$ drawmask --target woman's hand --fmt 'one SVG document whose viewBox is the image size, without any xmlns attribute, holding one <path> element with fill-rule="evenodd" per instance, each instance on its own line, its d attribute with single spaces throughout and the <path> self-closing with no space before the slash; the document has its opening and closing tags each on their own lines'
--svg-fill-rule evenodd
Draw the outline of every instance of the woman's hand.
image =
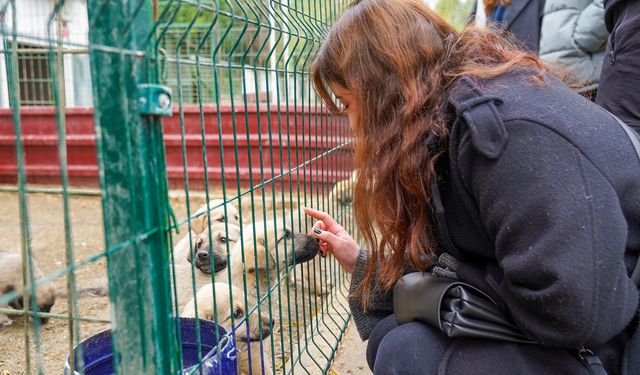
<svg viewBox="0 0 640 375">
<path fill-rule="evenodd" d="M 320 240 L 320 248 L 324 257 L 329 252 L 333 253 L 336 258 L 345 271 L 351 273 L 354 269 L 359 252 L 359 246 L 351 236 L 345 231 L 343 227 L 339 224 L 327 213 L 306 207 L 304 209 L 306 214 L 318 220 L 314 226 L 312 234 Z"/>
</svg>

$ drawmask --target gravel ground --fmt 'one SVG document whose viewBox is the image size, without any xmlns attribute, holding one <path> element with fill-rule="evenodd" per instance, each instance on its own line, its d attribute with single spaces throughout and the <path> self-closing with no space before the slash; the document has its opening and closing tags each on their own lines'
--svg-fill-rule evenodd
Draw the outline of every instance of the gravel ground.
<svg viewBox="0 0 640 375">
<path fill-rule="evenodd" d="M 365 355 L 366 351 L 366 342 L 362 342 L 358 334 L 353 320 L 351 320 L 345 334 L 342 339 L 331 368 L 334 371 L 332 375 L 339 375 L 352 374 L 356 375 L 365 374 L 371 374 L 367 364 Z"/>
</svg>

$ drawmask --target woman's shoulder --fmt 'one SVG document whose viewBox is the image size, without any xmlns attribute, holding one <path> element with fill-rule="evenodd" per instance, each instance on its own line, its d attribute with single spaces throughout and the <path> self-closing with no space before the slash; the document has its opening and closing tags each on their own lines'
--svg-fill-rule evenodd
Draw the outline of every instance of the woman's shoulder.
<svg viewBox="0 0 640 375">
<path fill-rule="evenodd" d="M 531 122 L 554 127 L 570 127 L 575 132 L 586 131 L 585 126 L 592 124 L 596 125 L 604 122 L 607 127 L 615 121 L 611 115 L 567 86 L 562 82 L 550 74 L 538 75 L 536 70 L 526 68 L 518 68 L 494 78 L 481 78 L 469 76 L 460 77 L 454 84 L 449 92 L 448 102 L 452 107 L 457 117 L 462 117 L 471 126 L 492 128 L 499 127 L 501 123 L 517 121 Z"/>
<path fill-rule="evenodd" d="M 612 148 L 619 142 L 624 134 L 619 131 L 616 121 L 610 114 L 570 89 L 558 80 L 550 76 L 545 77 L 544 82 L 535 82 L 533 71 L 526 69 L 519 69 L 495 78 L 485 79 L 466 76 L 459 79 L 451 89 L 448 100 L 454 111 L 456 119 L 453 123 L 450 141 L 455 151 L 462 142 L 471 142 L 473 150 L 490 159 L 497 159 L 512 136 L 527 137 L 528 132 L 545 132 L 557 134 L 566 139 L 567 144 L 578 147 L 584 151 L 601 149 L 608 142 Z"/>
</svg>

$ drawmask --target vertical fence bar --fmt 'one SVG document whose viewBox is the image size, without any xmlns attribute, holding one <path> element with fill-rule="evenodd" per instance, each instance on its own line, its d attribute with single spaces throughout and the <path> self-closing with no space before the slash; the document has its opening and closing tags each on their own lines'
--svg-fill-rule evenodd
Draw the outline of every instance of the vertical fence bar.
<svg viewBox="0 0 640 375">
<path fill-rule="evenodd" d="M 114 364 L 118 374 L 168 374 L 177 372 L 179 358 L 171 307 L 167 234 L 167 188 L 161 125 L 157 117 L 141 117 L 137 112 L 137 84 L 149 82 L 152 62 L 147 55 L 149 36 L 152 29 L 152 5 L 150 1 L 104 0 L 88 0 L 90 53 L 95 105 L 94 111 L 101 185 L 103 192 L 103 207 L 106 249 L 124 243 L 123 251 L 107 252 L 113 330 Z"/>
<path fill-rule="evenodd" d="M 24 149 L 22 138 L 22 129 L 20 115 L 20 92 L 17 86 L 19 74 L 18 69 L 18 57 L 17 52 L 18 46 L 16 29 L 17 29 L 16 5 L 15 0 L 10 2 L 12 17 L 12 34 L 11 39 L 5 37 L 4 42 L 6 52 L 5 55 L 9 88 L 10 102 L 12 109 L 12 117 L 16 139 L 16 160 L 18 176 L 17 180 L 18 188 L 20 222 L 21 242 L 21 254 L 23 263 L 22 274 L 25 290 L 30 290 L 31 298 L 24 298 L 23 312 L 26 319 L 30 306 L 36 305 L 33 281 L 33 269 L 31 261 L 31 237 L 26 186 L 27 180 Z M 25 368 L 27 373 L 31 374 L 31 363 L 30 328 L 29 324 L 24 324 L 25 357 Z M 38 354 L 40 351 L 40 320 L 34 317 L 34 329 Z M 42 373 L 42 369 L 39 361 L 38 366 L 38 373 Z"/>
<path fill-rule="evenodd" d="M 58 156 L 60 167 L 60 181 L 62 190 L 65 237 L 65 258 L 67 266 L 73 265 L 75 258 L 72 241 L 71 223 L 68 191 L 69 185 L 68 167 L 67 163 L 66 102 L 63 57 L 64 57 L 60 16 L 61 9 L 64 5 L 64 0 L 57 1 L 49 18 L 47 26 L 49 46 L 48 66 L 52 86 L 51 90 L 52 98 L 55 109 L 55 120 L 58 139 Z M 66 280 L 68 303 L 67 313 L 68 321 L 68 333 L 70 364 L 71 372 L 76 371 L 76 363 L 78 363 L 79 371 L 83 374 L 84 360 L 81 347 L 78 351 L 78 359 L 73 349 L 80 340 L 80 322 L 73 318 L 79 315 L 79 309 L 76 288 L 75 270 L 70 270 L 66 275 Z"/>
</svg>

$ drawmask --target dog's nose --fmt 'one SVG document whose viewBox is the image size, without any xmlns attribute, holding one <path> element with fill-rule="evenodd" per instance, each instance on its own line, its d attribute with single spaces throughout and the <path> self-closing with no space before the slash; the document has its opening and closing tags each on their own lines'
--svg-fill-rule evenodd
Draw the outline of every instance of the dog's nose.
<svg viewBox="0 0 640 375">
<path fill-rule="evenodd" d="M 209 256 L 208 252 L 198 252 L 197 255 L 197 257 L 200 262 L 204 262 L 208 261 L 209 257 Z"/>
</svg>

